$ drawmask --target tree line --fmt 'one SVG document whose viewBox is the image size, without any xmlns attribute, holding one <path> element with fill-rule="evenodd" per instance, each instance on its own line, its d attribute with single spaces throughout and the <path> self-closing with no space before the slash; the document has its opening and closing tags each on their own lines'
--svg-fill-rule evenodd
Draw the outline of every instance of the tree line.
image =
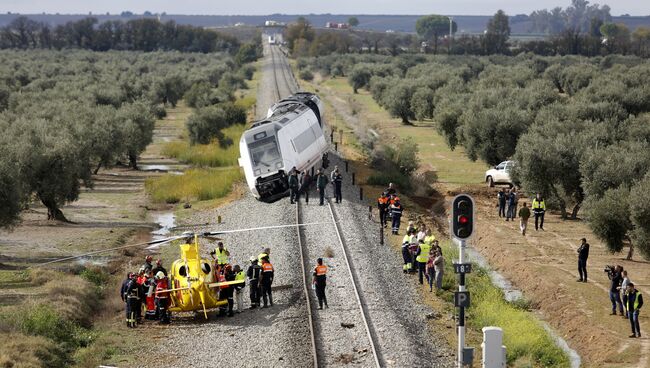
<svg viewBox="0 0 650 368">
<path fill-rule="evenodd" d="M 120 50 L 137 50 L 141 51 L 172 50 L 187 52 L 201 52 L 205 53 L 223 51 L 234 53 L 238 51 L 240 43 L 235 37 L 204 28 L 178 24 L 173 21 L 163 23 L 153 18 L 134 19 L 127 21 L 108 21 L 100 23 L 96 18 L 90 17 L 76 21 L 71 21 L 52 28 L 48 24 L 32 20 L 25 16 L 20 16 L 4 27 L 0 28 L 0 49 L 33 49 L 37 48 L 52 49 L 77 48 L 97 51 Z"/>
<path fill-rule="evenodd" d="M 93 176 L 102 167 L 127 164 L 136 169 L 139 155 L 152 140 L 155 119 L 165 117 L 165 106 L 175 106 L 185 95 L 191 105 L 200 109 L 215 104 L 225 105 L 234 102 L 234 90 L 246 85 L 244 80 L 252 78 L 252 67 L 238 64 L 229 54 L 193 54 L 174 52 L 153 52 L 149 53 L 114 51 L 103 53 L 79 50 L 47 51 L 0 51 L 0 137 L 0 218 L 0 227 L 15 225 L 20 219 L 20 212 L 33 200 L 40 201 L 48 210 L 48 218 L 66 221 L 61 206 L 78 198 L 82 186 L 93 188 Z M 235 108 L 223 107 L 230 114 L 223 118 L 241 119 L 241 111 Z"/>
<path fill-rule="evenodd" d="M 315 70 L 323 74 L 345 76 L 355 90 L 366 88 L 381 106 L 408 125 L 415 120 L 432 120 L 451 148 L 462 146 L 469 158 L 495 165 L 506 159 L 513 159 L 518 163 L 513 178 L 529 193 L 542 192 L 547 199 L 549 206 L 561 212 L 564 218 L 576 218 L 581 208 L 586 207 L 586 216 L 595 233 L 606 241 L 612 251 L 620 251 L 624 245 L 637 245 L 646 256 L 650 256 L 650 224 L 647 220 L 650 203 L 640 193 L 650 185 L 650 108 L 650 62 L 634 56 L 612 56 L 588 58 L 574 56 L 544 57 L 524 54 L 516 57 L 500 56 L 483 57 L 404 55 L 397 57 L 358 55 L 304 59 L 298 62 L 299 68 Z"/>
<path fill-rule="evenodd" d="M 323 56 L 331 54 L 360 53 L 368 52 L 389 54 L 393 56 L 404 53 L 441 53 L 460 55 L 490 55 L 495 54 L 516 55 L 524 53 L 532 53 L 543 56 L 567 55 L 600 56 L 615 54 L 631 54 L 650 58 L 650 27 L 639 27 L 632 31 L 624 24 L 612 22 L 609 6 L 590 5 L 586 0 L 572 0 L 572 4 L 565 9 L 558 7 L 551 11 L 545 10 L 535 11 L 528 17 L 532 22 L 532 30 L 548 35 L 546 39 L 532 40 L 511 40 L 510 17 L 500 10 L 489 20 L 484 34 L 479 35 L 457 34 L 458 26 L 450 17 L 432 14 L 419 18 L 416 23 L 417 35 L 370 32 L 352 30 L 342 31 L 316 31 L 305 18 L 299 18 L 287 27 L 284 37 L 294 57 Z"/>
</svg>

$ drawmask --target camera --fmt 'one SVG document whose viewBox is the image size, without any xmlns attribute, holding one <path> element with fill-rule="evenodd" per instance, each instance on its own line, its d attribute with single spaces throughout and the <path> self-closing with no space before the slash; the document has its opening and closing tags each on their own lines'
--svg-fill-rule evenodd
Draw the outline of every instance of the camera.
<svg viewBox="0 0 650 368">
<path fill-rule="evenodd" d="M 606 265 L 603 271 L 609 275 L 611 275 L 614 271 L 615 267 L 610 265 Z"/>
</svg>

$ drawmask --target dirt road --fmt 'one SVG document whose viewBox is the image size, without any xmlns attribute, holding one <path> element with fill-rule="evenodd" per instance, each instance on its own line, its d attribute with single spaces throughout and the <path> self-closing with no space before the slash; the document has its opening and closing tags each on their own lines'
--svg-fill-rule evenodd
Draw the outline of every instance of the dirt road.
<svg viewBox="0 0 650 368">
<path fill-rule="evenodd" d="M 508 278 L 516 287 L 524 291 L 525 297 L 529 299 L 553 328 L 557 330 L 582 357 L 584 365 L 590 367 L 647 367 L 650 354 L 650 340 L 646 337 L 639 339 L 627 338 L 631 331 L 629 321 L 619 316 L 610 316 L 611 304 L 608 297 L 609 281 L 603 269 L 607 265 L 621 264 L 628 272 L 631 280 L 637 284 L 642 293 L 648 295 L 650 276 L 650 262 L 641 260 L 625 261 L 623 254 L 611 255 L 601 242 L 595 239 L 587 225 L 581 221 L 562 221 L 558 214 L 548 213 L 545 220 L 544 231 L 535 231 L 534 224 L 529 224 L 527 235 L 523 237 L 518 230 L 519 221 L 507 222 L 498 216 L 496 205 L 496 190 L 478 187 L 464 188 L 477 199 L 478 233 L 474 247 L 487 258 L 493 267 Z M 589 283 L 577 283 L 577 251 L 582 237 L 586 237 L 591 246 L 588 264 Z M 642 313 L 640 319 L 641 326 L 647 326 L 650 319 Z M 521 198 L 520 203 L 526 201 L 530 204 L 529 200 Z"/>
</svg>

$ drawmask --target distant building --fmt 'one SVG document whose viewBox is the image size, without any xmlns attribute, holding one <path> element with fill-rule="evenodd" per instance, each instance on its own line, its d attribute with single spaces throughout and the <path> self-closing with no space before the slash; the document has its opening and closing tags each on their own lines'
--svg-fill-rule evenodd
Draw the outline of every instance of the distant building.
<svg viewBox="0 0 650 368">
<path fill-rule="evenodd" d="M 265 21 L 265 26 L 268 27 L 285 26 L 286 26 L 286 23 L 282 22 L 280 22 L 272 20 L 269 20 Z"/>
<path fill-rule="evenodd" d="M 346 23 L 328 22 L 326 22 L 325 26 L 326 28 L 335 29 L 348 29 L 349 27 L 350 26 Z"/>
</svg>

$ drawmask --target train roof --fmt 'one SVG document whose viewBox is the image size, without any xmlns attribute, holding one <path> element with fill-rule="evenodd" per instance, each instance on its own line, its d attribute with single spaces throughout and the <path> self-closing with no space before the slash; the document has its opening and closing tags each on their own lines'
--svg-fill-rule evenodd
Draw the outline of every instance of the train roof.
<svg viewBox="0 0 650 368">
<path fill-rule="evenodd" d="M 272 116 L 266 119 L 254 122 L 250 128 L 254 128 L 265 124 L 274 122 L 279 124 L 284 125 L 292 121 L 296 118 L 301 115 L 306 111 L 312 111 L 309 107 L 302 103 L 297 101 L 293 103 L 285 103 L 280 106 L 273 112 Z"/>
</svg>

